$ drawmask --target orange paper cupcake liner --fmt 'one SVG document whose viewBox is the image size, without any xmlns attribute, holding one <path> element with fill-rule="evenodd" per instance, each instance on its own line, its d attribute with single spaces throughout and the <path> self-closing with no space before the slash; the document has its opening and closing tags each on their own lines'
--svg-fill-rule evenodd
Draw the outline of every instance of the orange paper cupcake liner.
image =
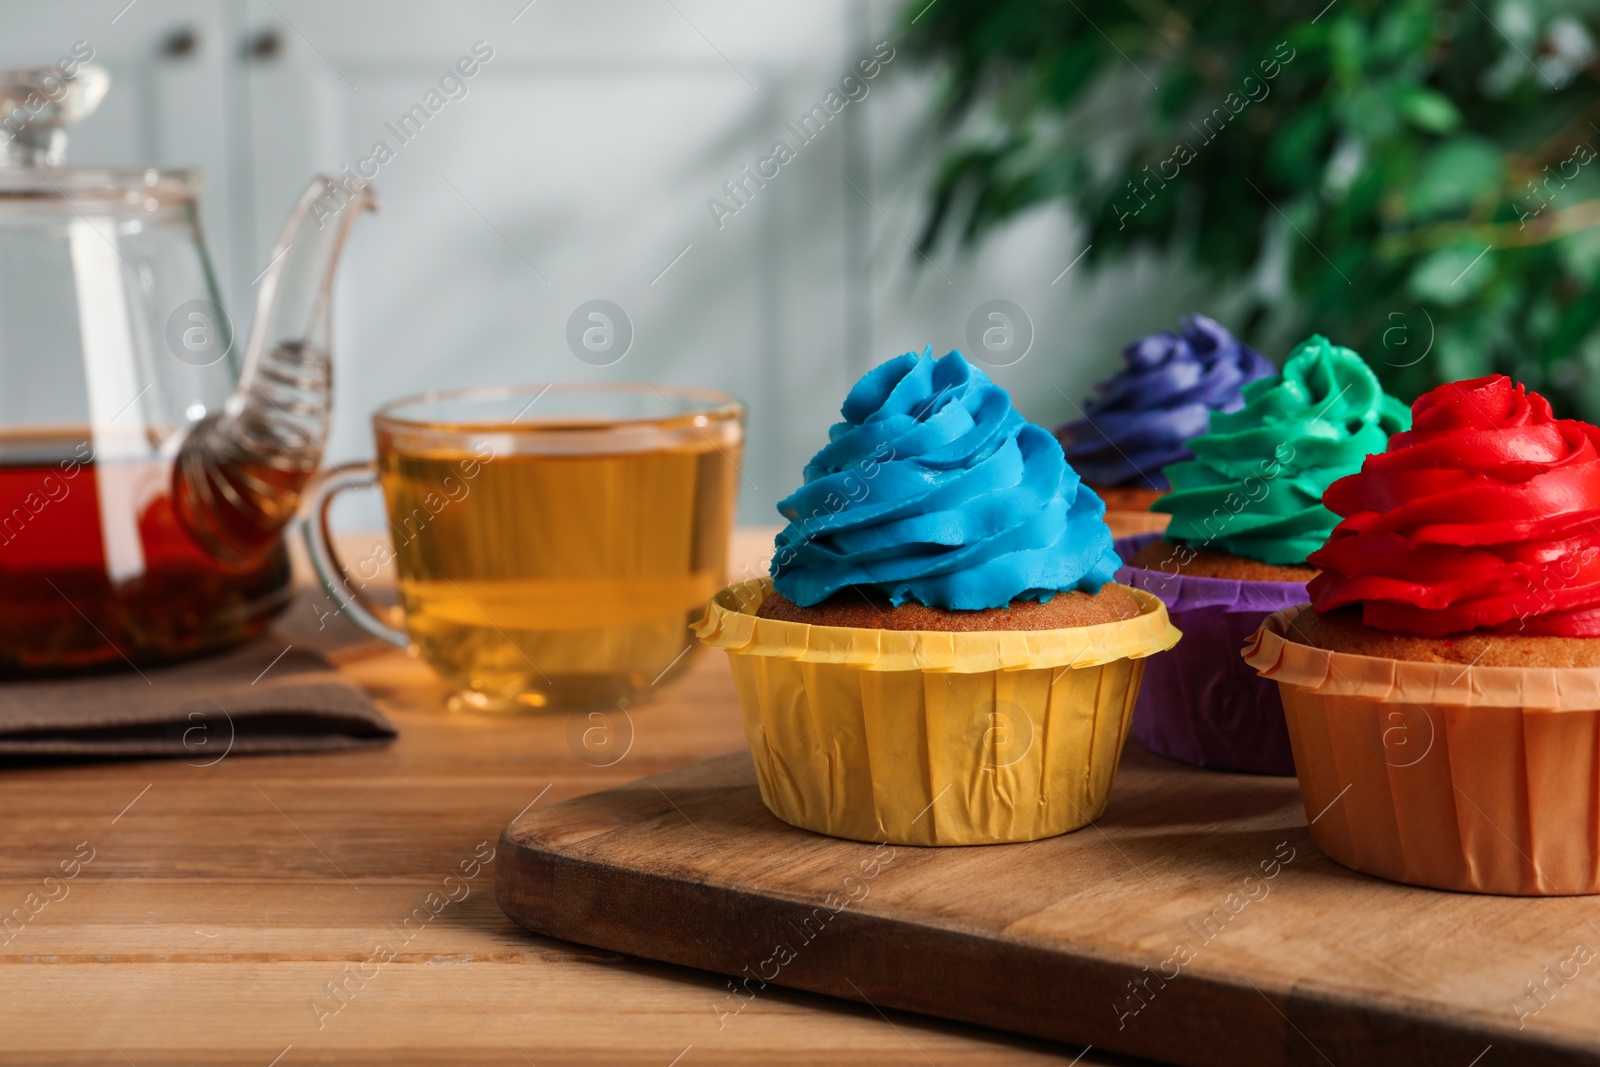
<svg viewBox="0 0 1600 1067">
<path fill-rule="evenodd" d="M 1077 829 L 1103 814 L 1126 735 L 1146 656 L 1173 646 L 1178 638 L 1158 597 L 1132 589 L 1143 610 L 1133 619 L 1094 626 L 1046 631 L 933 632 L 818 626 L 758 618 L 755 612 L 772 587 L 769 579 L 731 585 L 715 597 L 697 631 L 703 641 L 728 651 L 763 800 L 774 815 L 796 826 L 843 838 L 911 845 L 957 845 L 1028 841 Z"/>
<path fill-rule="evenodd" d="M 1243 650 L 1246 662 L 1279 683 L 1311 836 L 1322 852 L 1349 868 L 1395 881 L 1459 891 L 1515 895 L 1600 894 L 1600 668 L 1478 667 L 1353 655 L 1313 647 L 1294 640 L 1293 621 L 1308 605 L 1268 616 Z"/>
</svg>

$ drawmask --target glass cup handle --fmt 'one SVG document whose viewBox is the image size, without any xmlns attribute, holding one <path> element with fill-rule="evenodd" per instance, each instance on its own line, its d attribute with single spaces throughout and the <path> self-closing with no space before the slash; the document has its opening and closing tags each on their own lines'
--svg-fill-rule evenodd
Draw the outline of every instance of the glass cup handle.
<svg viewBox="0 0 1600 1067">
<path fill-rule="evenodd" d="M 336 555 L 328 524 L 328 510 L 338 494 L 347 489 L 370 488 L 378 483 L 376 463 L 369 461 L 331 468 L 318 476 L 311 486 L 303 533 L 311 564 L 323 588 L 358 625 L 370 634 L 400 648 L 409 648 L 409 635 L 383 622 L 384 609 L 368 599 L 350 583 L 345 567 Z"/>
</svg>

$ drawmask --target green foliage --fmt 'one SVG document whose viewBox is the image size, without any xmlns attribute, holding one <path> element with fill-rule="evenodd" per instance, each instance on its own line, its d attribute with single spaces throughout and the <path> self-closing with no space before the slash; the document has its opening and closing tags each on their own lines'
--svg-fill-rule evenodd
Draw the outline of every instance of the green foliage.
<svg viewBox="0 0 1600 1067">
<path fill-rule="evenodd" d="M 1600 3 L 1544 0 L 946 0 L 911 0 L 903 19 L 913 53 L 945 74 L 936 114 L 944 155 L 932 183 L 920 244 L 929 250 L 947 235 L 970 243 L 1003 221 L 1051 201 L 1067 206 L 1089 226 L 1087 264 L 1106 263 L 1143 243 L 1183 254 L 1220 282 L 1233 284 L 1279 271 L 1292 300 L 1271 299 L 1271 286 L 1253 285 L 1242 330 L 1255 341 L 1269 321 L 1293 337 L 1319 330 L 1364 352 L 1395 393 L 1408 398 L 1440 381 L 1501 370 L 1549 393 L 1561 413 L 1600 418 L 1600 393 L 1582 369 L 1600 366 L 1600 72 Z"/>
</svg>

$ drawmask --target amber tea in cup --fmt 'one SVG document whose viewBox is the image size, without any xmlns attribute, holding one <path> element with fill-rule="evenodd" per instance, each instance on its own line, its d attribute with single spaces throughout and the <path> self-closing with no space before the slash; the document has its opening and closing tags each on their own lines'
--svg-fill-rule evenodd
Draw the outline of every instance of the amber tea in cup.
<svg viewBox="0 0 1600 1067">
<path fill-rule="evenodd" d="M 695 642 L 689 628 L 724 582 L 743 442 L 743 407 L 731 397 L 706 390 L 626 384 L 458 390 L 394 402 L 374 415 L 377 463 L 329 472 L 314 498 L 307 530 L 312 559 L 328 589 L 366 629 L 394 643 L 412 645 L 457 692 L 456 705 L 484 711 L 626 705 L 647 696 L 690 658 Z M 339 490 L 378 481 L 387 505 L 389 545 L 345 569 L 332 557 L 326 510 Z M 384 624 L 360 591 L 392 559 L 406 632 Z"/>
</svg>

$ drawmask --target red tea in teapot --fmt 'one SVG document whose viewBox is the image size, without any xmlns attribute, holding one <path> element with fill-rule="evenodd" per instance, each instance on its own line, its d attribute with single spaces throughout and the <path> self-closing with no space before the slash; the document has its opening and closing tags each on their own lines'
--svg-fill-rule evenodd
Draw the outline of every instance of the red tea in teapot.
<svg viewBox="0 0 1600 1067">
<path fill-rule="evenodd" d="M 282 540 L 273 540 L 260 556 L 240 565 L 223 562 L 195 541 L 174 513 L 172 463 L 161 459 L 98 463 L 89 435 L 0 435 L 0 675 L 159 663 L 230 645 L 254 635 L 288 601 L 290 572 Z"/>
<path fill-rule="evenodd" d="M 7 116 L 0 152 L 0 515 L 0 675 L 143 666 L 229 646 L 254 634 L 287 599 L 290 575 L 283 533 L 321 456 L 329 425 L 332 366 L 331 294 L 339 255 L 356 218 L 377 206 L 372 188 L 316 175 L 295 200 L 255 287 L 256 315 L 243 345 L 220 301 L 217 279 L 200 236 L 197 173 L 184 169 L 65 166 L 67 127 L 94 111 L 111 84 L 105 70 L 85 63 L 76 68 L 0 70 L 0 115 Z"/>
</svg>

